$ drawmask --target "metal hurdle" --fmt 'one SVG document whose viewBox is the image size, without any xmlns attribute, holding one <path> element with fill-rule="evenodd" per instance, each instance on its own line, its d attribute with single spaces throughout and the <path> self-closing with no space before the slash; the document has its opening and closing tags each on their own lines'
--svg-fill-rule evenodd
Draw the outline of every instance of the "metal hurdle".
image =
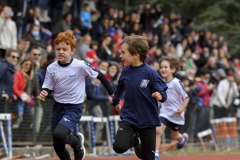
<svg viewBox="0 0 240 160">
<path fill-rule="evenodd" d="M 233 148 L 236 148 L 236 150 L 239 146 L 239 142 L 238 131 L 237 122 L 237 118 L 233 117 L 228 117 L 230 118 L 226 118 L 227 125 L 229 137 L 230 146 Z"/>
<path fill-rule="evenodd" d="M 0 126 L 1 136 L 3 143 L 4 149 L 7 156 L 7 157 L 12 158 L 12 135 L 11 120 L 11 114 L 7 114 L 3 113 L 5 114 L 0 114 Z M 7 123 L 7 140 L 6 142 L 6 138 L 5 136 L 3 122 L 1 121 L 6 121 Z"/>
<path fill-rule="evenodd" d="M 235 117 L 225 117 L 223 118 L 213 119 L 210 121 L 212 130 L 213 132 L 213 136 L 217 145 L 217 149 L 218 148 L 221 150 L 225 150 L 225 149 L 229 150 L 238 148 L 239 146 L 238 138 L 237 122 L 237 118 Z"/>
<path fill-rule="evenodd" d="M 88 123 L 89 135 L 91 143 L 91 146 L 93 150 L 93 152 L 89 154 L 88 152 L 88 155 L 96 155 L 96 150 L 95 137 L 95 133 L 93 121 L 92 118 L 93 120 L 93 116 L 82 116 L 80 120 L 80 122 L 86 122 Z"/>
<path fill-rule="evenodd" d="M 109 131 L 110 135 L 109 138 L 111 139 L 107 140 L 110 142 L 108 143 L 112 145 L 108 147 L 111 149 L 110 150 L 110 154 L 112 155 L 115 154 L 111 146 L 112 146 L 113 142 L 114 142 L 114 138 L 118 128 L 118 123 L 120 120 L 120 116 L 116 115 L 117 116 L 110 116 L 108 117 L 109 125 Z"/>
<path fill-rule="evenodd" d="M 97 156 L 97 150 L 95 136 L 95 130 L 94 123 L 104 123 L 104 124 L 106 128 L 107 138 L 108 152 L 106 155 L 106 156 L 113 155 L 120 155 L 116 153 L 115 153 L 112 148 L 112 145 L 114 141 L 114 138 L 118 128 L 118 123 L 120 120 L 120 116 L 118 115 L 114 115 L 116 116 L 102 117 L 86 116 L 82 116 L 80 122 L 87 122 L 89 126 L 89 135 L 91 142 L 91 146 L 93 151 L 92 153 L 88 153 L 88 155 Z M 123 154 L 126 155 L 127 155 L 135 153 L 131 150 L 128 151 Z"/>
<path fill-rule="evenodd" d="M 109 141 L 108 144 L 110 144 L 109 147 L 110 150 L 109 155 L 120 155 L 120 154 L 114 152 L 112 148 L 112 143 L 113 145 L 115 135 L 118 129 L 118 124 L 120 120 L 120 116 L 118 115 L 112 115 L 114 116 L 109 116 L 108 119 L 109 123 L 108 121 L 109 125 L 109 134 L 110 132 L 109 138 L 111 138 L 107 141 Z M 134 151 L 131 149 L 126 152 L 122 154 L 121 155 L 129 155 L 134 154 Z"/>
<path fill-rule="evenodd" d="M 105 127 L 107 135 L 108 150 L 108 154 L 110 152 L 111 148 L 112 147 L 109 148 L 110 145 L 111 147 L 111 144 L 109 140 L 110 138 L 109 128 L 108 121 L 107 117 L 93 117 L 92 121 L 94 122 L 92 123 L 104 123 L 104 124 L 106 128 Z M 96 143 L 95 141 L 95 145 L 96 147 Z"/>
<path fill-rule="evenodd" d="M 108 119 L 106 117 L 102 117 L 86 116 L 82 116 L 80 122 L 87 122 L 89 127 L 89 135 L 91 143 L 91 145 L 93 152 L 87 155 L 97 156 L 96 139 L 95 134 L 95 130 L 94 123 L 103 123 L 105 124 L 107 136 L 108 146 L 111 146 L 110 140 L 110 136 L 108 123 Z M 110 153 L 110 148 L 109 151 Z"/>
<path fill-rule="evenodd" d="M 213 144 L 215 148 L 215 150 L 218 150 L 218 147 L 214 138 L 213 133 L 211 129 L 207 129 L 207 130 L 202 131 L 197 134 L 197 136 L 199 139 L 201 146 L 202 150 L 206 151 L 206 147 L 204 141 L 204 137 L 210 136 L 213 142 Z"/>
</svg>

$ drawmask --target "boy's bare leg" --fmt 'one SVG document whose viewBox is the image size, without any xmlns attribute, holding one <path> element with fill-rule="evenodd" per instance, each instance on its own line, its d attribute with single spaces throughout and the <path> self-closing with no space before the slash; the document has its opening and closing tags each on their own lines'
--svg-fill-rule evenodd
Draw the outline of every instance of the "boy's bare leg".
<svg viewBox="0 0 240 160">
<path fill-rule="evenodd" d="M 176 150 L 176 146 L 178 142 L 176 141 L 172 141 L 172 142 L 161 145 L 159 149 L 159 152 L 164 152 L 174 150 Z"/>
</svg>

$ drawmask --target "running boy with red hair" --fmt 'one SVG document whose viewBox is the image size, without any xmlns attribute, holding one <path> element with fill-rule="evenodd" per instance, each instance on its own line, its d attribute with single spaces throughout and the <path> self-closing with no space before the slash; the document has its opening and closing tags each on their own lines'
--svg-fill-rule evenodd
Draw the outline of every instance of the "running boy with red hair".
<svg viewBox="0 0 240 160">
<path fill-rule="evenodd" d="M 98 78 L 105 87 L 110 95 L 113 95 L 113 90 L 110 86 L 107 80 L 103 74 L 97 70 L 93 68 L 87 63 L 81 60 L 78 60 L 72 57 L 75 51 L 75 44 L 76 40 L 71 30 L 67 30 L 67 31 L 59 33 L 54 41 L 55 47 L 55 52 L 57 60 L 48 66 L 44 82 L 42 88 L 42 90 L 39 96 L 41 99 L 45 99 L 49 95 L 52 90 L 53 92 L 53 97 L 55 101 L 52 112 L 52 120 L 51 124 L 52 128 L 53 144 L 54 149 L 58 156 L 62 160 L 72 160 L 68 152 L 65 147 L 66 143 L 67 144 L 71 145 L 74 151 L 75 160 L 82 160 L 85 154 L 84 141 L 84 136 L 79 132 L 75 134 L 74 131 L 79 122 L 82 115 L 83 106 L 85 91 L 85 78 L 87 77 Z"/>
</svg>

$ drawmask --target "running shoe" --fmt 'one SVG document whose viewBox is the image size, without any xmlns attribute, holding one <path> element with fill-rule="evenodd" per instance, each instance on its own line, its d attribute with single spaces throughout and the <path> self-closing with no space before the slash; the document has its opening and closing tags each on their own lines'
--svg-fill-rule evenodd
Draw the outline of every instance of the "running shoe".
<svg viewBox="0 0 240 160">
<path fill-rule="evenodd" d="M 85 157 L 86 151 L 84 145 L 84 137 L 82 133 L 79 132 L 75 135 L 77 136 L 79 140 L 79 144 L 77 144 L 77 145 L 73 147 L 75 160 L 81 160 Z"/>
<path fill-rule="evenodd" d="M 142 147 L 140 138 L 137 134 L 136 136 L 137 140 L 136 138 L 137 142 L 136 145 L 134 147 L 134 151 L 136 155 L 139 159 L 142 159 Z"/>
<path fill-rule="evenodd" d="M 177 149 L 181 149 L 185 147 L 184 146 L 187 142 L 189 137 L 187 133 L 183 133 L 182 138 L 183 136 L 183 142 L 181 143 L 177 143 Z"/>
</svg>

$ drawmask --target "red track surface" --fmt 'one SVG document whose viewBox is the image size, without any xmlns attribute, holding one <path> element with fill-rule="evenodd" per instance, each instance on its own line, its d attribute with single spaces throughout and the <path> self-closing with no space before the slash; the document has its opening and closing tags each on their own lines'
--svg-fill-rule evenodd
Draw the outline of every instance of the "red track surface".
<svg viewBox="0 0 240 160">
<path fill-rule="evenodd" d="M 163 156 L 159 157 L 162 158 L 159 160 L 240 160 L 240 153 L 238 154 L 229 154 L 207 155 L 173 155 Z M 138 160 L 137 157 L 133 156 L 109 156 L 105 157 L 87 157 L 83 160 Z M 44 160 L 59 160 L 56 158 L 48 158 Z"/>
</svg>

